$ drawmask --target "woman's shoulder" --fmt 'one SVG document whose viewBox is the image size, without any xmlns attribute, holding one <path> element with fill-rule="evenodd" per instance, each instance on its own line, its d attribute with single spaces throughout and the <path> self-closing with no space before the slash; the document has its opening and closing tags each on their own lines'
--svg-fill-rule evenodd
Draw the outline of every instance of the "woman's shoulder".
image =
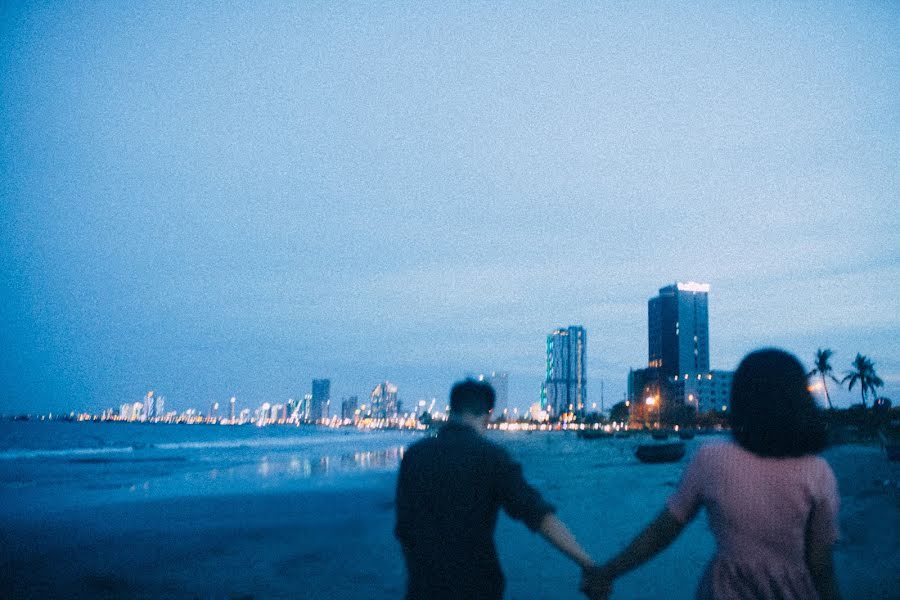
<svg viewBox="0 0 900 600">
<path fill-rule="evenodd" d="M 740 449 L 734 444 L 728 441 L 712 441 L 704 444 L 695 450 L 691 459 L 691 463 L 694 469 L 709 470 L 716 470 L 726 463 L 733 462 L 736 451 Z"/>
<path fill-rule="evenodd" d="M 807 464 L 807 470 L 821 485 L 827 488 L 836 486 L 836 477 L 828 461 L 818 455 L 809 455 L 805 457 Z"/>
<path fill-rule="evenodd" d="M 734 455 L 744 452 L 742 448 L 731 440 L 718 440 L 705 443 L 695 451 L 695 460 L 705 460 L 726 459 Z"/>
</svg>

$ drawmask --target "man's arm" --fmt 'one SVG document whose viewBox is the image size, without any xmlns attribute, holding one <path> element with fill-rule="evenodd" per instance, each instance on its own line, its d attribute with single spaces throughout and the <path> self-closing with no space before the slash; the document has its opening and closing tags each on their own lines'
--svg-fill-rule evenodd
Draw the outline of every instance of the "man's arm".
<svg viewBox="0 0 900 600">
<path fill-rule="evenodd" d="M 576 540 L 574 536 L 563 522 L 554 513 L 548 513 L 541 521 L 538 531 L 546 540 L 579 565 L 582 569 L 586 569 L 596 564 Z"/>
</svg>

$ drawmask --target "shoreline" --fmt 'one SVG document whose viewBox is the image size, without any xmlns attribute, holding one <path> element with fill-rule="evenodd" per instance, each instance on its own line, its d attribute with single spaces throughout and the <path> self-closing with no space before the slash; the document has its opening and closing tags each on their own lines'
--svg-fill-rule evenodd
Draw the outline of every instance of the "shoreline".
<svg viewBox="0 0 900 600">
<path fill-rule="evenodd" d="M 326 597 L 387 599 L 402 596 L 405 575 L 399 546 L 392 536 L 394 472 L 342 487 L 126 500 L 47 513 L 6 514 L 0 534 L 0 588 L 15 597 L 158 598 L 249 598 Z M 894 562 L 900 553 L 900 463 L 890 463 L 876 445 L 849 444 L 829 448 L 823 455 L 835 471 L 841 495 L 841 538 L 835 548 L 835 565 L 843 597 L 888 598 L 900 585 Z M 573 441 L 569 448 L 581 453 L 583 464 L 604 468 L 561 481 L 553 461 L 526 467 L 536 486 L 559 506 L 560 515 L 598 560 L 613 552 L 651 518 L 673 488 L 686 461 L 674 468 L 633 464 L 610 466 L 592 464 L 589 456 L 600 446 Z M 502 516 L 496 539 L 507 582 L 507 598 L 579 598 L 574 582 L 578 570 L 521 525 Z M 614 598 L 692 598 L 700 573 L 713 552 L 705 516 L 699 516 L 675 545 L 648 565 L 623 579 Z M 614 503 L 625 494 L 641 494 L 641 503 Z M 610 469 L 616 470 L 617 489 L 609 488 Z M 522 451 L 543 452 L 543 441 Z M 568 460 L 564 449 L 552 460 Z"/>
</svg>

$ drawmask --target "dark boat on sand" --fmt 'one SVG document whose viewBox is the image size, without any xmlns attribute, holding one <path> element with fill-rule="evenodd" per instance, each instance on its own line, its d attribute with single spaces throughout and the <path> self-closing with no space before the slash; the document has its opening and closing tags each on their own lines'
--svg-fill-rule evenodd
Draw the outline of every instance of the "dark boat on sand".
<svg viewBox="0 0 900 600">
<path fill-rule="evenodd" d="M 696 436 L 695 435 L 693 431 L 680 431 L 679 434 L 679 438 L 682 440 L 688 440 L 692 439 Z"/>
<path fill-rule="evenodd" d="M 655 431 L 651 433 L 652 438 L 656 440 L 664 440 L 668 439 L 669 436 L 668 432 L 664 431 Z"/>
<path fill-rule="evenodd" d="M 614 434 L 614 437 L 618 439 L 622 439 L 629 438 L 631 437 L 631 433 L 627 431 L 619 431 Z"/>
<path fill-rule="evenodd" d="M 638 446 L 635 452 L 636 457 L 642 462 L 649 463 L 662 463 L 679 461 L 685 454 L 685 445 L 682 441 L 663 444 L 642 444 Z"/>
</svg>

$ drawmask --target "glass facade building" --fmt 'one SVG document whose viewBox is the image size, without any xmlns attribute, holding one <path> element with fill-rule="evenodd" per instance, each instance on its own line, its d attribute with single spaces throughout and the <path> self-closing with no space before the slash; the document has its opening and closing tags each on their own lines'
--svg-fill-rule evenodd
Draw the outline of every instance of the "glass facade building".
<svg viewBox="0 0 900 600">
<path fill-rule="evenodd" d="M 311 418 L 314 422 L 322 419 L 328 419 L 330 415 L 330 379 L 314 379 L 312 381 Z"/>
<path fill-rule="evenodd" d="M 708 301 L 709 285 L 690 282 L 671 285 L 660 289 L 658 296 L 650 299 L 648 305 L 648 367 L 657 368 L 664 377 L 674 377 L 679 374 L 709 372 L 709 338 Z"/>
<path fill-rule="evenodd" d="M 586 330 L 580 326 L 557 329 L 547 336 L 546 349 L 546 377 L 542 387 L 541 400 L 541 408 L 552 417 L 559 417 L 568 413 L 572 413 L 577 416 L 583 416 L 587 400 L 586 355 Z"/>
</svg>

